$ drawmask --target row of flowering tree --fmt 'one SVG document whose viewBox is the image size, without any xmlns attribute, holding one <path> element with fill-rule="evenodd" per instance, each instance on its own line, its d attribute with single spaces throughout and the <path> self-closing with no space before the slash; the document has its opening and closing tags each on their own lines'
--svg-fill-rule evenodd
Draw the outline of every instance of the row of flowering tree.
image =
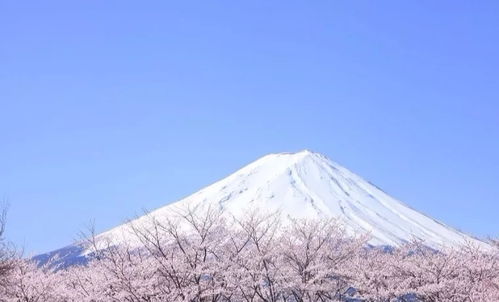
<svg viewBox="0 0 499 302">
<path fill-rule="evenodd" d="M 9 274 L 8 280 L 0 291 L 0 302 L 119 301 L 142 302 L 165 301 L 238 301 L 252 302 L 339 301 L 433 301 L 446 302 L 499 301 L 499 248 L 485 250 L 472 246 L 436 251 L 425 247 L 424 243 L 416 242 L 392 249 L 368 247 L 368 236 L 350 237 L 335 220 L 296 220 L 284 223 L 277 214 L 264 216 L 253 213 L 240 220 L 229 219 L 215 211 L 195 211 L 189 210 L 172 219 L 158 220 L 152 217 L 146 226 L 131 223 L 132 240 L 130 245 L 113 245 L 111 240 L 103 249 L 103 238 L 90 236 L 88 246 L 94 246 L 93 259 L 87 264 L 53 271 L 49 266 L 38 267 L 34 262 L 18 259 Z"/>
</svg>

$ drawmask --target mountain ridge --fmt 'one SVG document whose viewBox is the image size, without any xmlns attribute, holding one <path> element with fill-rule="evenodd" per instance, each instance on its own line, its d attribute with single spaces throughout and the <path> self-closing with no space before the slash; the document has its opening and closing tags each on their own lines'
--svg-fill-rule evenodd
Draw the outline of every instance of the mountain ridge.
<svg viewBox="0 0 499 302">
<path fill-rule="evenodd" d="M 391 196 L 378 187 L 323 155 L 309 150 L 303 150 L 295 153 L 285 152 L 268 154 L 252 162 L 224 178 L 186 197 L 150 212 L 149 216 L 143 216 L 99 234 L 96 238 L 100 240 L 110 240 L 116 244 L 131 240 L 129 229 L 132 224 L 147 227 L 147 220 L 151 216 L 157 218 L 175 216 L 175 209 L 182 207 L 198 208 L 215 207 L 236 217 L 243 215 L 250 207 L 270 211 L 278 211 L 290 218 L 334 218 L 343 224 L 350 233 L 369 233 L 372 237 L 369 244 L 378 245 L 398 246 L 412 240 L 420 240 L 432 248 L 454 247 L 470 243 L 486 247 L 486 243 L 453 228 L 416 210 Z M 80 252 L 80 256 L 88 252 Z"/>
</svg>

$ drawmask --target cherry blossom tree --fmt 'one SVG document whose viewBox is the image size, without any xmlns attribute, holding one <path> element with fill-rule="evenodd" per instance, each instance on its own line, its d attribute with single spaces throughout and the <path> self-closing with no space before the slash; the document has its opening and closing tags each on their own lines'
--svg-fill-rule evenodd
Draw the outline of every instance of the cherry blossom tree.
<svg viewBox="0 0 499 302">
<path fill-rule="evenodd" d="M 294 301 L 341 301 L 348 296 L 351 288 L 351 277 L 348 271 L 355 254 L 366 242 L 365 237 L 355 238 L 349 238 L 339 223 L 330 219 L 321 220 L 297 220 L 293 221 L 280 240 L 279 250 L 281 251 L 281 266 L 286 268 L 285 278 L 286 282 L 286 290 Z"/>
<path fill-rule="evenodd" d="M 32 261 L 9 257 L 10 270 L 0 294 L 0 302 L 98 302 L 149 302 L 172 301 L 207 302 L 297 302 L 305 301 L 428 302 L 458 302 L 499 301 L 499 247 L 486 249 L 471 245 L 435 250 L 418 241 L 408 243 L 400 247 L 372 247 L 367 244 L 369 237 L 365 235 L 355 237 L 348 234 L 339 222 L 331 219 L 303 220 L 283 220 L 279 213 L 260 214 L 256 209 L 237 219 L 217 210 L 206 208 L 180 210 L 167 218 L 149 216 L 148 220 L 131 220 L 129 242 L 117 245 L 113 240 L 91 233 L 84 245 L 90 261 L 86 264 L 55 269 L 49 264 L 40 267 Z"/>
<path fill-rule="evenodd" d="M 358 255 L 356 270 L 358 275 L 354 284 L 359 291 L 360 295 L 368 301 L 410 301 L 449 302 L 494 301 L 498 293 L 497 279 L 499 272 L 498 257 L 496 253 L 484 250 L 470 245 L 452 249 L 445 249 L 437 251 L 429 248 L 422 242 L 413 242 L 387 252 L 379 249 L 370 249 Z"/>
<path fill-rule="evenodd" d="M 279 213 L 272 213 L 265 215 L 260 215 L 257 210 L 249 211 L 246 216 L 241 219 L 236 220 L 231 232 L 227 248 L 228 254 L 228 259 L 231 270 L 227 270 L 230 277 L 231 283 L 230 287 L 236 289 L 234 297 L 234 301 L 267 301 L 272 302 L 281 300 L 285 301 L 284 290 L 284 277 L 285 269 L 279 261 L 279 249 L 278 245 L 279 237 L 279 228 L 281 224 Z"/>
<path fill-rule="evenodd" d="M 4 237 L 7 219 L 7 211 L 8 207 L 6 202 L 3 202 L 3 206 L 0 206 L 0 294 L 8 289 L 12 284 L 12 276 L 13 270 L 16 264 L 16 253 L 12 247 L 7 243 Z"/>
<path fill-rule="evenodd" d="M 57 272 L 53 272 L 46 266 L 40 267 L 32 261 L 19 259 L 16 262 L 10 277 L 11 281 L 9 286 L 4 293 L 4 300 L 7 302 L 12 302 L 16 301 L 23 302 L 63 301 L 62 295 L 63 291 L 61 287 L 62 283 Z"/>
</svg>

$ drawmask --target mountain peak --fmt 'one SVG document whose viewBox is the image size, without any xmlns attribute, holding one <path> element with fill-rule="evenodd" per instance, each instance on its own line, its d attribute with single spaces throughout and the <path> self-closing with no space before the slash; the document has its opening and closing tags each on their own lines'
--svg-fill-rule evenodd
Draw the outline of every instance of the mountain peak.
<svg viewBox="0 0 499 302">
<path fill-rule="evenodd" d="M 290 152 L 272 153 L 264 156 L 236 172 L 233 174 L 239 174 L 248 170 L 254 169 L 258 167 L 262 168 L 264 166 L 268 167 L 275 172 L 279 170 L 285 169 L 289 169 L 294 166 L 299 165 L 314 164 L 312 165 L 330 164 L 334 163 L 322 154 L 305 149 L 297 152 Z"/>
<path fill-rule="evenodd" d="M 312 151 L 308 149 L 304 149 L 296 152 L 288 152 L 272 153 L 266 156 L 275 157 L 291 157 L 295 158 L 312 157 L 325 157 L 322 154 Z"/>
</svg>

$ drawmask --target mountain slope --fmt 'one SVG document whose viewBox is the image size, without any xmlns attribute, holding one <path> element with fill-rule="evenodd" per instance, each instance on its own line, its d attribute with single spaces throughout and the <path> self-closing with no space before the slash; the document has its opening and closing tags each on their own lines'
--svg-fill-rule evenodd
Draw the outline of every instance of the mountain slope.
<svg viewBox="0 0 499 302">
<path fill-rule="evenodd" d="M 248 165 L 227 177 L 181 200 L 151 212 L 150 215 L 158 218 L 175 215 L 177 208 L 219 208 L 236 217 L 241 215 L 250 208 L 271 211 L 279 210 L 282 214 L 290 217 L 301 218 L 334 217 L 341 221 L 349 232 L 356 233 L 368 233 L 372 236 L 371 245 L 391 245 L 395 246 L 414 239 L 422 240 L 431 247 L 456 246 L 471 242 L 480 245 L 486 244 L 424 215 L 391 197 L 380 189 L 343 167 L 322 155 L 305 150 L 297 153 L 283 153 L 267 155 Z M 129 222 L 99 235 L 98 239 L 110 239 L 117 244 L 130 238 Z M 142 216 L 133 221 L 134 225 L 147 226 L 150 217 Z"/>
<path fill-rule="evenodd" d="M 390 196 L 370 183 L 322 155 L 305 150 L 297 153 L 288 153 L 270 154 L 250 164 L 229 176 L 179 201 L 152 212 L 151 215 L 159 217 L 172 214 L 176 207 L 217 207 L 236 216 L 242 215 L 248 208 L 257 208 L 272 211 L 279 210 L 284 215 L 299 218 L 331 217 L 338 218 L 351 232 L 369 232 L 372 236 L 371 244 L 397 245 L 415 239 L 424 240 L 429 246 L 438 247 L 444 245 L 451 246 L 458 245 L 474 239 L 418 212 Z M 112 238 L 117 238 L 123 235 L 126 224 L 100 235 Z M 134 222 L 140 224 L 145 218 L 140 218 Z"/>
</svg>

